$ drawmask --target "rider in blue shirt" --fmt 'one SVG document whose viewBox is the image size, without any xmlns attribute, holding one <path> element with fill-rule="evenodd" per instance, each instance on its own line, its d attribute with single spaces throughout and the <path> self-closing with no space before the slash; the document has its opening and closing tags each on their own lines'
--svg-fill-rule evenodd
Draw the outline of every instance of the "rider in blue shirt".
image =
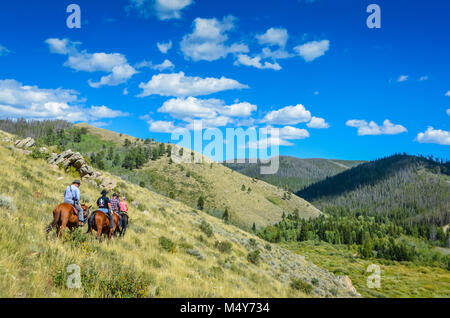
<svg viewBox="0 0 450 318">
<path fill-rule="evenodd" d="M 79 226 L 83 226 L 85 223 L 84 217 L 83 210 L 80 205 L 80 192 L 79 188 L 81 184 L 82 183 L 78 180 L 74 180 L 73 183 L 66 188 L 64 196 L 64 203 L 66 203 L 70 204 L 74 206 L 78 212 Z"/>
</svg>

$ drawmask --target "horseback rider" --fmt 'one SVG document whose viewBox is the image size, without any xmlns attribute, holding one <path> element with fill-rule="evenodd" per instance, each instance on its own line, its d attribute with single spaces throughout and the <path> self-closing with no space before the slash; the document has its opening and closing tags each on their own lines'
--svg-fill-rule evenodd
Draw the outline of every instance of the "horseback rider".
<svg viewBox="0 0 450 318">
<path fill-rule="evenodd" d="M 84 217 L 83 210 L 80 205 L 80 192 L 79 188 L 81 184 L 80 180 L 74 180 L 73 183 L 66 188 L 64 196 L 64 203 L 66 203 L 70 204 L 77 210 L 78 214 L 79 226 L 83 226 L 85 223 Z"/>
<path fill-rule="evenodd" d="M 118 215 L 119 216 L 120 224 L 122 223 L 122 218 L 120 214 L 120 201 L 117 194 L 115 193 L 113 193 L 113 195 L 110 201 L 111 201 L 111 203 L 112 211 Z"/>
<path fill-rule="evenodd" d="M 102 196 L 97 199 L 98 210 L 104 213 L 109 217 L 110 226 L 111 232 L 114 226 L 113 215 L 110 199 L 106 196 L 109 192 L 105 190 L 102 190 L 101 195 Z"/>
</svg>

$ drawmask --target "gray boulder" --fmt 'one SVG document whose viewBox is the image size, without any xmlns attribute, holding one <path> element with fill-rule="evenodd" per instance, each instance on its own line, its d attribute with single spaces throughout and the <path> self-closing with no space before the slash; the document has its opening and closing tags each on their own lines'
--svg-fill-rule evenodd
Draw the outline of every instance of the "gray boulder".
<svg viewBox="0 0 450 318">
<path fill-rule="evenodd" d="M 14 143 L 17 148 L 23 148 L 25 149 L 33 147 L 35 144 L 35 140 L 33 138 L 29 137 L 26 138 L 21 140 L 18 140 Z"/>
</svg>

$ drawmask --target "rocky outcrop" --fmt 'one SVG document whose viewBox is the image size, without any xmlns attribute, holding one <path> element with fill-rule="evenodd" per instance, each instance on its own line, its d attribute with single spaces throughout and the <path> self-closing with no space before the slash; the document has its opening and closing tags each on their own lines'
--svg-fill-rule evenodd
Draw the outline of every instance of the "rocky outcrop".
<svg viewBox="0 0 450 318">
<path fill-rule="evenodd" d="M 29 137 L 26 138 L 21 140 L 17 140 L 14 144 L 17 148 L 22 148 L 27 149 L 32 147 L 35 145 L 35 141 L 33 138 Z"/>
<path fill-rule="evenodd" d="M 88 178 L 95 178 L 101 176 L 100 174 L 95 172 L 93 168 L 86 163 L 83 156 L 78 152 L 74 152 L 71 150 L 66 150 L 60 154 L 52 153 L 49 159 L 48 158 L 48 163 L 55 166 L 61 166 L 66 169 L 72 166 L 78 171 L 81 177 L 85 179 Z"/>
<path fill-rule="evenodd" d="M 117 184 L 115 180 L 105 177 L 99 172 L 94 170 L 91 166 L 87 164 L 83 156 L 78 152 L 74 152 L 71 150 L 67 150 L 59 154 L 52 153 L 48 159 L 48 163 L 54 166 L 60 166 L 66 169 L 70 167 L 74 167 L 78 172 L 83 180 L 89 181 L 103 189 L 110 191 L 115 188 L 116 188 Z"/>
<path fill-rule="evenodd" d="M 360 295 L 359 294 L 356 289 L 353 285 L 351 279 L 346 275 L 342 276 L 337 276 L 337 279 L 353 293 L 356 295 Z"/>
</svg>

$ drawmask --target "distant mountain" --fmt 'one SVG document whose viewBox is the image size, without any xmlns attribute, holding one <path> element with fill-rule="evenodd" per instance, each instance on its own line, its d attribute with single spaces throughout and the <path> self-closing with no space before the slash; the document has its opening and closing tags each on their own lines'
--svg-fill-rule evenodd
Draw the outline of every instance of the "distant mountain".
<svg viewBox="0 0 450 318">
<path fill-rule="evenodd" d="M 279 161 L 280 165 L 277 173 L 273 175 L 261 175 L 260 170 L 261 164 L 258 160 L 258 163 L 225 163 L 226 166 L 238 172 L 253 178 L 256 178 L 282 188 L 287 188 L 294 192 L 298 191 L 311 184 L 324 179 L 335 175 L 365 162 L 364 161 L 350 160 L 322 159 L 304 159 L 288 156 L 280 156 Z"/>
<path fill-rule="evenodd" d="M 311 185 L 296 193 L 298 195 L 308 200 L 326 212 L 333 208 L 344 208 L 348 213 L 374 215 L 380 217 L 387 217 L 406 227 L 412 223 L 422 224 L 428 226 L 443 226 L 450 223 L 450 162 L 445 162 L 423 157 L 412 156 L 404 154 L 399 154 L 359 165 L 334 176 Z"/>
</svg>

